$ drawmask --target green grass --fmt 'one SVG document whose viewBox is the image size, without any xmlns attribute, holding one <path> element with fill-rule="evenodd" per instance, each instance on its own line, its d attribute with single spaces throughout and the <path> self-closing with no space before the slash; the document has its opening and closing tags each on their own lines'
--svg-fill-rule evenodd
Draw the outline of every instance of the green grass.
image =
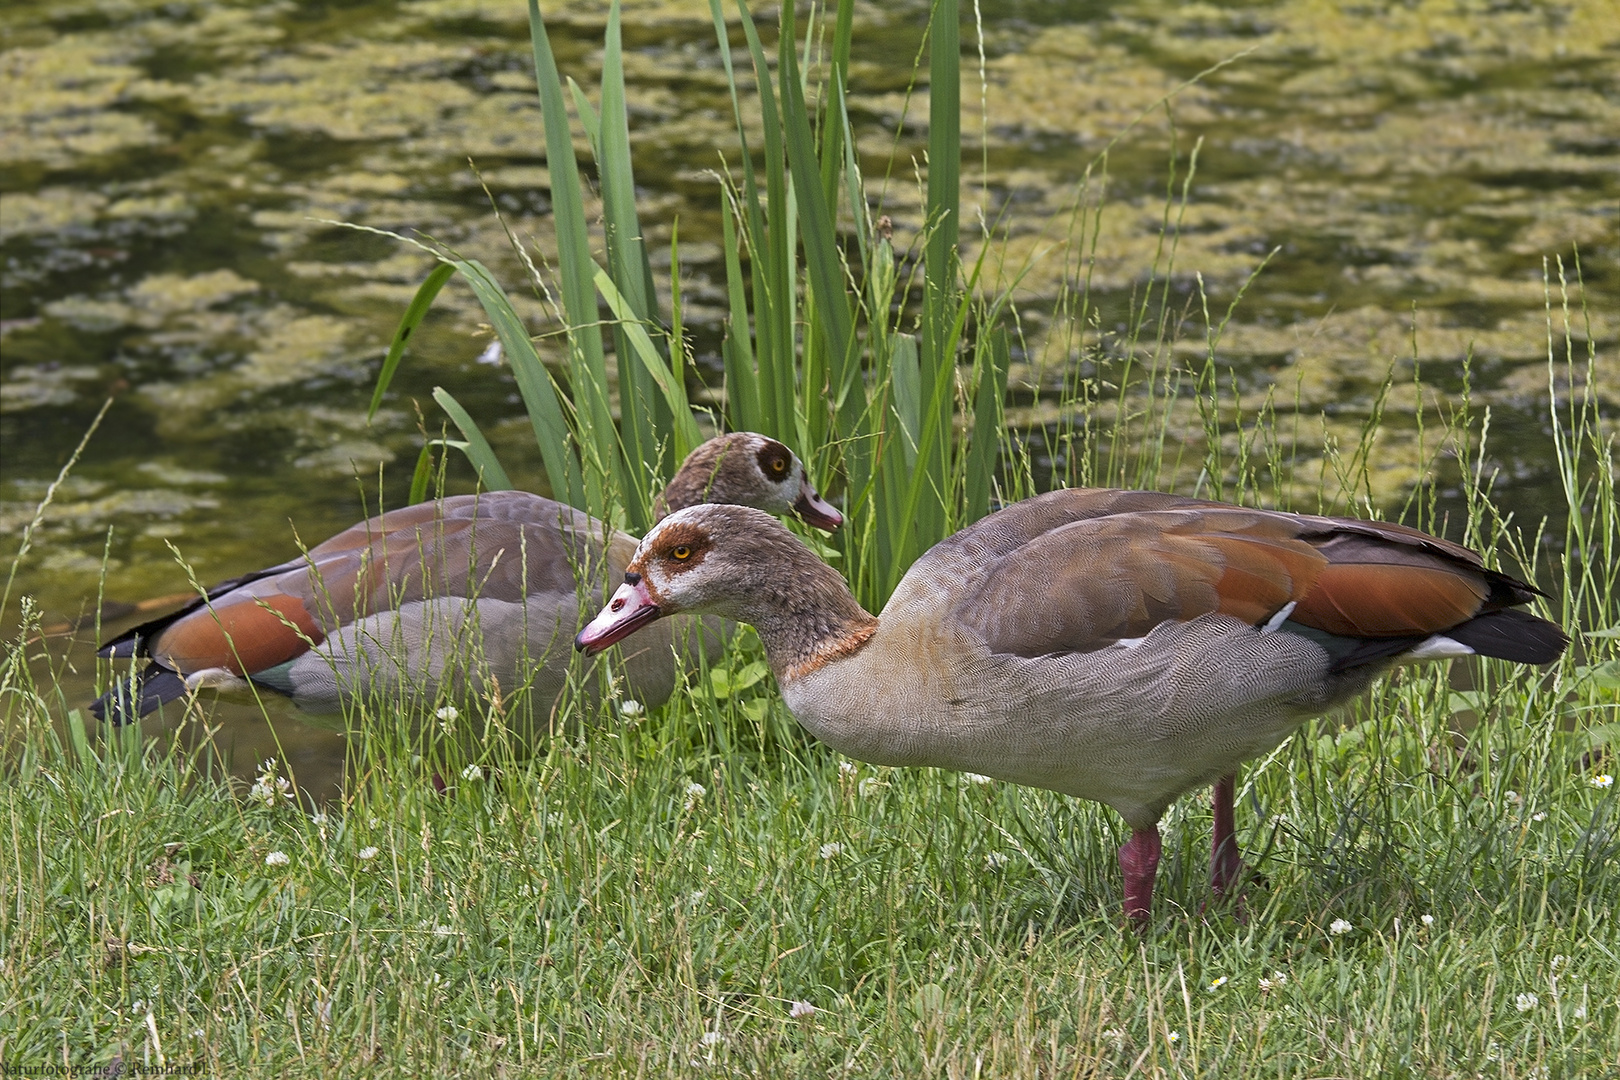
<svg viewBox="0 0 1620 1080">
<path fill-rule="evenodd" d="M 8 1064 L 76 1063 L 202 1063 L 211 1075 L 692 1075 L 1607 1076 L 1620 1053 L 1613 911 L 1620 899 L 1615 789 L 1594 788 L 1558 718 L 1576 686 L 1492 667 L 1485 670 L 1488 722 L 1457 736 L 1445 674 L 1433 669 L 1395 680 L 1341 725 L 1312 726 L 1245 778 L 1239 835 L 1269 884 L 1252 888 L 1246 924 L 1224 910 L 1202 911 L 1209 823 L 1200 799 L 1188 798 L 1168 816 L 1157 922 L 1145 939 L 1120 929 L 1113 850 L 1126 834 L 1108 810 L 1049 794 L 927 770 L 852 769 L 799 734 L 766 681 L 738 695 L 682 698 L 638 723 L 604 723 L 529 760 L 489 753 L 480 780 L 457 774 L 443 796 L 408 754 L 383 752 L 360 764 L 348 798 L 316 819 L 289 800 L 246 797 L 205 776 L 173 745 L 58 737 L 42 716 L 10 745 L 0 911 L 0 1054 Z M 814 1004 L 812 1017 L 790 1019 L 792 1001 Z"/>
<path fill-rule="evenodd" d="M 292 798 L 230 788 L 185 741 L 87 730 L 18 638 L 0 668 L 7 828 L 0 844 L 0 1060 L 16 1065 L 199 1065 L 211 1075 L 817 1075 L 1265 1077 L 1609 1077 L 1620 1057 L 1620 794 L 1598 780 L 1614 771 L 1617 619 L 1612 444 L 1587 399 L 1555 414 L 1572 515 L 1565 556 L 1542 572 L 1555 610 L 1584 632 L 1563 662 L 1542 673 L 1495 662 L 1410 669 L 1382 683 L 1346 715 L 1315 723 L 1245 773 L 1239 796 L 1239 842 L 1259 874 L 1240 921 L 1229 908 L 1204 909 L 1210 824 L 1203 798 L 1191 795 L 1167 814 L 1156 918 L 1146 936 L 1121 929 L 1115 851 L 1126 831 L 1109 810 L 1058 796 L 931 770 L 884 770 L 842 761 L 804 736 L 782 707 L 750 633 L 666 706 L 636 718 L 607 711 L 529 754 L 500 733 L 472 741 L 379 709 L 354 751 L 347 795 L 317 818 Z M 1472 530 L 1507 559 L 1514 546 L 1477 490 Z"/>
</svg>

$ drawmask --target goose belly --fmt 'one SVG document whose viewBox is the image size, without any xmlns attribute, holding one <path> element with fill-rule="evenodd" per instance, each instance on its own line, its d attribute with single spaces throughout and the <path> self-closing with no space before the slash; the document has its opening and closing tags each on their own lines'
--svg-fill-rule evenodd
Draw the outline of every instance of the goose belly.
<svg viewBox="0 0 1620 1080">
<path fill-rule="evenodd" d="M 1275 747 L 1303 722 L 1362 690 L 1374 673 L 1332 676 L 1326 651 L 1311 641 L 1285 632 L 1262 633 L 1236 619 L 1218 615 L 1161 625 L 1145 638 L 1091 652 L 1032 657 L 992 654 L 955 640 L 932 649 L 924 664 L 900 667 L 880 656 L 864 671 L 839 680 L 837 690 L 817 692 L 816 686 L 784 688 L 789 707 L 814 734 L 851 756 L 882 764 L 933 766 L 975 772 L 1109 804 L 1136 827 L 1154 823 L 1174 798 Z M 885 672 L 906 671 L 904 679 Z"/>
</svg>

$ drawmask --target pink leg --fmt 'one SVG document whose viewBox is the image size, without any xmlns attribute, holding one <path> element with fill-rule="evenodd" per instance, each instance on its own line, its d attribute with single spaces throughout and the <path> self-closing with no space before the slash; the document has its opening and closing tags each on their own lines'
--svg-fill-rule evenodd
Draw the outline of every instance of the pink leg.
<svg viewBox="0 0 1620 1080">
<path fill-rule="evenodd" d="M 1221 778 L 1214 786 L 1212 794 L 1213 812 L 1213 829 L 1211 871 L 1211 881 L 1214 892 L 1220 897 L 1237 888 L 1242 868 L 1235 836 L 1234 817 L 1234 794 L 1236 773 Z"/>
<path fill-rule="evenodd" d="M 1146 929 L 1150 919 L 1155 877 L 1162 850 L 1160 836 L 1156 825 L 1144 829 L 1134 830 L 1131 839 L 1119 849 L 1119 861 L 1124 883 L 1124 909 L 1126 917 L 1136 924 L 1139 929 Z"/>
</svg>

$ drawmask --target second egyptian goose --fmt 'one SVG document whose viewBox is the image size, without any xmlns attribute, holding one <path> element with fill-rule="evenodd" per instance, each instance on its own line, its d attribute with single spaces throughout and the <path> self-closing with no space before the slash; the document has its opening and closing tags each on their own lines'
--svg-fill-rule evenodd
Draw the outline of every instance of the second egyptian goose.
<svg viewBox="0 0 1620 1080">
<path fill-rule="evenodd" d="M 144 669 L 118 682 L 91 707 L 96 715 L 124 723 L 198 687 L 243 687 L 246 679 L 286 694 L 307 711 L 330 712 L 364 695 L 432 697 L 448 684 L 453 691 L 528 693 L 541 714 L 556 700 L 567 676 L 568 642 L 581 616 L 600 602 L 604 560 L 609 582 L 621 576 L 637 542 L 572 507 L 522 491 L 497 491 L 412 505 L 360 522 L 290 561 L 224 583 L 175 613 L 134 628 L 102 648 L 102 656 L 150 659 Z M 695 448 L 656 502 L 661 514 L 708 501 L 746 504 L 774 513 L 795 512 L 809 524 L 831 531 L 841 524 L 841 515 L 818 495 L 796 455 L 775 439 L 747 432 L 721 435 Z M 689 654 L 716 647 L 714 632 L 696 624 L 661 635 L 626 657 L 627 693 L 647 705 L 667 699 L 676 676 L 673 642 Z"/>
<path fill-rule="evenodd" d="M 858 604 L 839 575 L 772 519 L 748 508 L 702 505 L 669 516 L 643 539 L 608 605 L 576 638 L 577 647 L 594 653 L 669 614 L 704 611 L 755 625 L 789 710 L 810 732 L 843 754 L 872 763 L 964 770 L 1106 803 L 1123 815 L 1133 835 L 1120 851 L 1126 916 L 1147 922 L 1161 846 L 1157 823 L 1172 800 L 1214 782 L 1216 805 L 1212 882 L 1217 892 L 1234 888 L 1241 870 L 1232 829 L 1232 776 L 1240 763 L 1273 749 L 1301 724 L 1362 691 L 1376 675 L 1398 662 L 1474 654 L 1528 663 L 1549 663 L 1568 642 L 1553 623 L 1517 609 L 1539 595 L 1533 587 L 1489 568 L 1466 548 L 1400 525 L 1274 512 L 1146 492 L 1074 488 L 1013 504 L 936 545 L 912 565 L 877 619 Z"/>
</svg>

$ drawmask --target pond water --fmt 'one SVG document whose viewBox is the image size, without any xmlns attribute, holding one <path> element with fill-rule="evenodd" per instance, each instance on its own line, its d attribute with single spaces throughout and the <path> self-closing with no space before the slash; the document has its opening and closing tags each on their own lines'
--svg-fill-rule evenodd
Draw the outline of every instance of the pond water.
<svg viewBox="0 0 1620 1080">
<path fill-rule="evenodd" d="M 364 421 L 371 382 L 402 308 L 431 264 L 418 250 L 332 222 L 425 233 L 489 264 L 517 294 L 523 277 L 479 179 L 517 236 L 550 245 L 547 184 L 523 4 L 512 1 L 189 3 L 184 0 L 12 0 L 0 10 L 0 531 L 15 539 L 104 399 L 114 403 L 37 534 L 14 591 L 34 596 L 58 626 L 91 610 L 100 589 L 116 604 L 187 591 L 188 571 L 205 584 L 281 559 L 404 494 L 422 433 L 442 425 L 428 391 L 448 385 L 486 428 L 516 484 L 541 489 L 540 469 L 509 372 L 486 363 L 479 306 L 458 282 L 443 291 L 378 419 Z M 1459 400 L 1467 358 L 1473 403 L 1493 409 L 1488 462 L 1502 503 L 1526 522 L 1558 509 L 1549 435 L 1545 267 L 1561 263 L 1572 282 L 1576 358 L 1594 347 L 1604 408 L 1620 407 L 1620 12 L 1610 0 L 1565 2 L 1077 2 L 981 4 L 982 25 L 964 25 L 964 230 L 993 221 L 1027 336 L 1014 398 L 1063 374 L 1069 352 L 1052 314 L 1079 277 L 1090 281 L 1093 347 L 1114 348 L 1160 243 L 1172 163 L 1202 139 L 1168 281 L 1172 308 L 1195 302 L 1200 281 L 1218 318 L 1264 259 L 1217 348 L 1252 406 L 1274 384 L 1285 411 L 1310 417 L 1303 457 L 1319 458 L 1324 435 L 1353 441 L 1391 364 L 1396 372 L 1373 476 L 1376 495 L 1393 500 L 1420 475 L 1410 362 L 1415 355 L 1440 407 Z M 736 139 L 708 5 L 686 0 L 625 5 L 626 62 L 641 211 L 656 252 L 679 220 L 683 290 L 700 358 L 715 368 L 723 304 L 716 169 Z M 903 247 L 920 224 L 915 164 L 926 147 L 926 89 L 909 93 L 928 8 L 916 1 L 860 7 L 850 93 L 863 165 Z M 253 709 L 221 709 L 244 762 L 278 751 L 313 772 L 342 751 L 338 737 L 274 709 L 282 751 Z M 606 5 L 544 4 L 560 66 L 594 96 Z M 1081 253 L 1068 239 L 1084 171 L 1110 146 L 1102 211 Z M 70 696 L 89 698 L 88 648 L 53 638 Z M 1201 312 L 1185 326 L 1171 356 L 1201 364 L 1206 335 Z M 518 295 L 535 331 L 548 325 L 543 303 Z M 1158 107 L 1164 95 L 1223 60 L 1230 62 Z"/>
</svg>

